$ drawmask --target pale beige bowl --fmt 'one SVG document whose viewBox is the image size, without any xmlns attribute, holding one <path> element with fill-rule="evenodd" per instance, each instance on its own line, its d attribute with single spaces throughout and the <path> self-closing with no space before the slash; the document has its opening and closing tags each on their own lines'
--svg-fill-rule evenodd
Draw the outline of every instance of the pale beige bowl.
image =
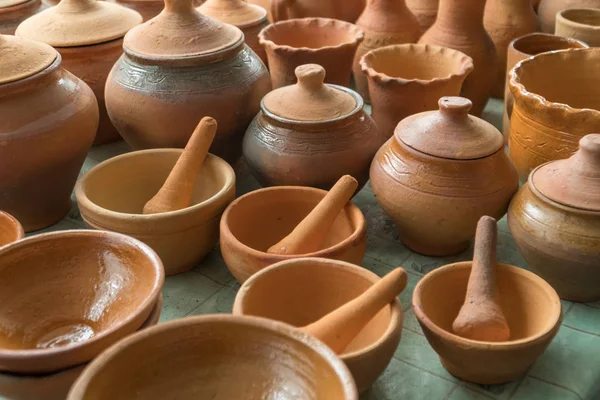
<svg viewBox="0 0 600 400">
<path fill-rule="evenodd" d="M 555 35 L 576 39 L 582 41 L 592 47 L 600 47 L 600 8 L 583 8 L 581 9 L 568 9 L 557 13 L 556 18 Z"/>
<path fill-rule="evenodd" d="M 0 211 L 0 247 L 16 241 L 24 237 L 24 231 L 22 226 L 16 218 L 6 212 Z"/>
</svg>

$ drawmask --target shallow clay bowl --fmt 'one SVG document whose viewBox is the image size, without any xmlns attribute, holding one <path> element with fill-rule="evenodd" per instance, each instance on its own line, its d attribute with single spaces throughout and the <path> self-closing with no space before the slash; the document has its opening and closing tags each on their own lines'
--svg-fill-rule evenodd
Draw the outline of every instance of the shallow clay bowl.
<svg viewBox="0 0 600 400">
<path fill-rule="evenodd" d="M 125 339 L 108 350 L 91 363 L 71 389 L 67 400 L 85 400 L 186 399 L 276 399 L 281 400 L 304 399 L 357 400 L 356 387 L 348 370 L 329 348 L 316 339 L 286 324 L 259 318 L 225 315 L 208 315 L 182 319 L 158 325 Z"/>
<path fill-rule="evenodd" d="M 380 279 L 376 274 L 363 268 L 346 262 L 317 258 L 301 258 L 280 262 L 262 270 L 254 275 L 243 284 L 236 297 L 233 309 L 234 315 L 255 315 L 285 322 L 295 326 L 304 326 L 315 321 L 360 295 Z M 350 370 L 361 393 L 367 390 L 388 365 L 399 343 L 403 321 L 403 314 L 400 302 L 396 299 L 393 303 L 383 309 L 372 319 L 340 356 Z"/>
<path fill-rule="evenodd" d="M 6 212 L 0 211 L 0 247 L 16 241 L 24 237 L 24 231 L 22 226 L 16 218 Z"/>
<path fill-rule="evenodd" d="M 413 308 L 423 331 L 433 349 L 438 353 L 442 365 L 453 375 L 463 380 L 481 384 L 497 384 L 512 381 L 522 376 L 543 352 L 556 334 L 561 322 L 561 304 L 558 295 L 550 285 L 532 272 L 510 265 L 498 263 L 497 268 L 497 281 L 499 289 L 500 303 L 511 331 L 510 340 L 503 342 L 488 342 L 466 339 L 453 333 L 452 325 L 465 299 L 466 289 L 472 261 L 446 265 L 424 276 L 419 282 L 413 292 Z"/>
<path fill-rule="evenodd" d="M 220 224 L 220 240 L 221 252 L 227 266 L 236 279 L 242 283 L 259 270 L 277 262 L 302 257 L 321 257 L 346 261 L 360 265 L 366 249 L 366 222 L 364 216 L 358 207 L 349 202 L 335 220 L 321 249 L 313 253 L 301 255 L 284 255 L 267 253 L 267 249 L 290 233 L 303 218 L 307 216 L 326 194 L 324 190 L 309 187 L 293 186 L 278 186 L 258 190 L 248 193 L 232 202 L 224 212 Z"/>
<path fill-rule="evenodd" d="M 15 373 L 38 374 L 56 371 L 87 362 L 113 343 L 138 330 L 149 316 L 158 299 L 164 280 L 163 266 L 156 253 L 143 243 L 122 234 L 85 230 L 74 230 L 42 234 L 21 240 L 0 249 L 0 370 Z"/>
<path fill-rule="evenodd" d="M 156 251 L 164 264 L 166 275 L 184 272 L 197 265 L 201 260 L 217 243 L 219 232 L 219 219 L 224 209 L 235 197 L 235 173 L 229 164 L 220 158 L 211 154 L 207 155 L 197 178 L 191 206 L 177 211 L 155 214 L 143 215 L 142 211 L 145 203 L 155 195 L 164 183 L 183 150 L 179 149 L 152 149 L 128 153 L 106 160 L 88 171 L 77 183 L 75 191 L 82 217 L 87 224 L 94 228 L 123 233 L 139 239 Z"/>
</svg>

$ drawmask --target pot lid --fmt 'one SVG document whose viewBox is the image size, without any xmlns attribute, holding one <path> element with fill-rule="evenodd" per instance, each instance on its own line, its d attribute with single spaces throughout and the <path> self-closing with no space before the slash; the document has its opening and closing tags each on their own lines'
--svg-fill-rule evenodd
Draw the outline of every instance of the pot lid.
<svg viewBox="0 0 600 400">
<path fill-rule="evenodd" d="M 357 107 L 356 99 L 349 93 L 324 84 L 326 70 L 318 64 L 306 64 L 295 68 L 295 74 L 298 80 L 296 84 L 279 88 L 267 94 L 263 100 L 264 107 L 274 115 L 291 120 L 306 121 L 320 121 L 333 119 L 349 114 Z"/>
<path fill-rule="evenodd" d="M 10 7 L 27 2 L 29 0 L 0 0 L 0 8 L 6 8 Z"/>
<path fill-rule="evenodd" d="M 483 158 L 496 152 L 503 147 L 504 141 L 502 134 L 491 124 L 479 118 L 468 114 L 472 106 L 472 102 L 468 99 L 461 97 L 442 97 L 438 102 L 439 110 L 424 112 L 410 116 L 400 121 L 395 130 L 396 138 L 412 148 L 428 155 L 447 159 L 464 160 Z"/>
<path fill-rule="evenodd" d="M 32 16 L 21 23 L 16 30 L 16 35 L 43 42 L 56 47 L 68 47 L 98 44 L 123 37 L 132 27 L 141 23 L 143 19 L 139 13 L 123 6 L 105 1 L 89 0 L 62 0 L 57 5 Z"/>
<path fill-rule="evenodd" d="M 47 44 L 9 35 L 0 35 L 0 84 L 16 81 L 30 76 L 43 70 L 53 63 L 58 54 L 56 50 Z"/>
<path fill-rule="evenodd" d="M 600 134 L 589 134 L 580 139 L 578 151 L 568 159 L 554 161 L 544 164 L 533 173 L 532 182 L 536 189 L 545 196 L 564 205 L 590 211 L 600 211 Z"/>
<path fill-rule="evenodd" d="M 243 33 L 237 28 L 206 16 L 197 11 L 193 6 L 193 0 L 165 0 L 165 8 L 160 14 L 146 22 L 134 28 L 125 36 L 124 44 L 127 49 L 139 54 L 157 57 L 166 56 L 173 57 L 196 56 L 212 53 L 234 46 L 243 40 Z"/>
<path fill-rule="evenodd" d="M 196 9 L 203 14 L 218 20 L 238 27 L 242 27 L 256 24 L 267 19 L 267 11 L 262 7 L 250 4 L 243 0 L 208 0 Z"/>
</svg>

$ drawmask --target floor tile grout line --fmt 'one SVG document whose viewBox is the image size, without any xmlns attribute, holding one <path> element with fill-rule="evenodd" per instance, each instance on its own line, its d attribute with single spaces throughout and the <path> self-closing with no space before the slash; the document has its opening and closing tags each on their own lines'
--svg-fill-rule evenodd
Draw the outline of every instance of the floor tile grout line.
<svg viewBox="0 0 600 400">
<path fill-rule="evenodd" d="M 459 385 L 457 384 L 455 384 L 453 388 L 450 391 L 443 399 L 444 400 L 449 400 L 453 393 L 455 392 Z"/>
<path fill-rule="evenodd" d="M 513 390 L 509 395 L 507 399 L 508 400 L 512 399 L 513 397 L 516 393 L 519 388 L 522 384 L 525 378 L 529 376 L 526 373 L 525 376 L 522 376 L 517 384 Z"/>
<path fill-rule="evenodd" d="M 563 314 L 563 319 L 567 317 L 567 316 L 571 311 L 573 308 L 575 304 L 576 303 L 571 302 L 570 306 L 568 308 Z"/>
<path fill-rule="evenodd" d="M 475 388 L 467 385 L 471 384 L 476 385 L 478 384 L 471 383 L 460 379 L 459 378 L 459 382 L 458 386 L 474 392 L 480 395 L 490 399 L 492 400 L 496 400 L 496 398 L 486 393 L 483 392 L 486 390 L 478 386 L 475 386 L 479 389 L 481 389 L 481 391 Z"/>
<path fill-rule="evenodd" d="M 579 328 L 574 327 L 570 325 L 563 323 L 562 326 L 569 328 L 581 333 L 586 334 L 593 336 L 600 337 L 600 334 L 598 334 L 586 331 Z"/>
<path fill-rule="evenodd" d="M 395 360 L 403 363 L 413 367 L 419 370 L 437 377 L 451 383 L 456 384 L 457 384 L 457 378 L 454 378 L 454 380 L 448 378 L 438 374 L 425 369 L 421 367 L 406 361 L 402 359 L 398 358 L 394 355 L 393 357 Z"/>
<path fill-rule="evenodd" d="M 412 256 L 413 252 L 410 253 L 401 261 L 397 263 L 401 265 L 391 265 L 388 263 L 382 260 L 380 260 L 371 256 L 366 254 L 366 252 L 364 258 L 362 259 L 367 258 L 382 264 L 392 269 L 399 267 L 402 267 L 402 263 L 403 264 Z M 414 274 L 420 276 L 418 277 L 422 277 L 425 275 L 415 271 L 406 269 L 407 273 L 411 272 Z M 418 253 L 413 253 L 416 254 Z"/>
<path fill-rule="evenodd" d="M 217 295 L 220 291 L 226 288 L 226 286 L 222 286 L 208 297 L 204 300 L 202 301 L 198 304 L 191 310 L 185 314 L 184 313 L 184 317 L 190 316 L 193 312 L 209 300 L 213 297 Z"/>
<path fill-rule="evenodd" d="M 567 391 L 573 394 L 581 400 L 583 400 L 583 397 L 578 393 L 571 389 L 567 387 L 548 380 L 529 374 L 527 374 L 527 377 L 543 382 L 562 389 Z"/>
</svg>

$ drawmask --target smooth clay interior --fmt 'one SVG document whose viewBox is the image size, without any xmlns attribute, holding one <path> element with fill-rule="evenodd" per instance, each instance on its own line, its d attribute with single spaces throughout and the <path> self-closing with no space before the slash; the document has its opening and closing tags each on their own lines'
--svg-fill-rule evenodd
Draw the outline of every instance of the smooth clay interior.
<svg viewBox="0 0 600 400">
<path fill-rule="evenodd" d="M 581 24 L 588 25 L 595 27 L 600 27 L 600 9 L 570 9 L 562 12 L 562 16 L 567 20 Z"/>
<path fill-rule="evenodd" d="M 11 217 L 4 213 L 0 212 L 0 247 L 13 242 L 19 239 L 21 235 L 21 228 L 17 224 Z"/>
<path fill-rule="evenodd" d="M 303 48 L 319 49 L 325 47 L 333 47 L 354 41 L 356 34 L 351 30 L 345 28 L 345 25 L 330 24 L 326 25 L 320 25 L 316 23 L 310 23 L 306 24 L 301 21 L 297 23 L 281 23 L 270 27 L 265 33 L 265 38 L 280 46 L 289 46 L 295 48 Z"/>
</svg>

